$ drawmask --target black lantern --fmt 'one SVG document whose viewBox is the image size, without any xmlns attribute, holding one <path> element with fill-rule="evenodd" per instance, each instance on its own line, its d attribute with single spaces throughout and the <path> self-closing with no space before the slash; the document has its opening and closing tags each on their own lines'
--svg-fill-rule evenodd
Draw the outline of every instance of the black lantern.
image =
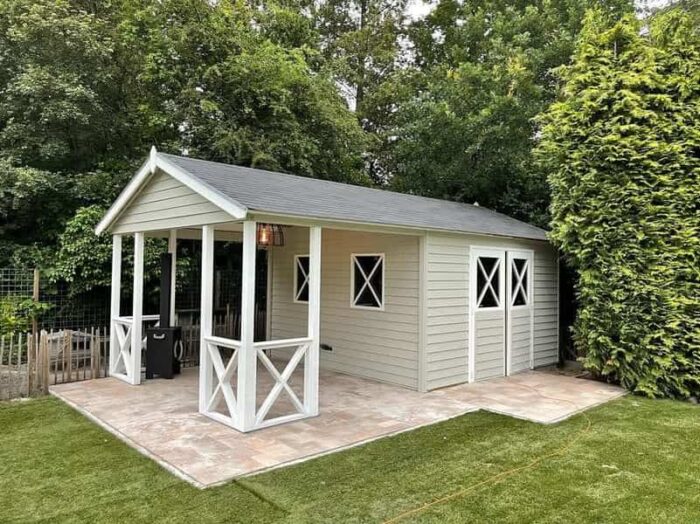
<svg viewBox="0 0 700 524">
<path fill-rule="evenodd" d="M 261 223 L 257 225 L 257 245 L 264 248 L 272 246 L 277 247 L 284 246 L 284 235 L 282 226 L 274 224 L 267 224 Z"/>
</svg>

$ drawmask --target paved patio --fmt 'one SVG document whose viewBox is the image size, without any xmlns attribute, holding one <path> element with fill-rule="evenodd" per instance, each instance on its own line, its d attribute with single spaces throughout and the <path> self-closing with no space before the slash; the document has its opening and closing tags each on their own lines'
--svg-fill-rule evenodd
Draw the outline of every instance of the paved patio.
<svg viewBox="0 0 700 524">
<path fill-rule="evenodd" d="M 322 371 L 320 377 L 320 416 L 244 434 L 197 414 L 197 369 L 187 369 L 174 380 L 150 380 L 139 386 L 131 386 L 112 378 L 58 385 L 50 389 L 52 393 L 173 473 L 200 487 L 212 486 L 234 478 L 290 464 L 481 409 L 545 424 L 556 422 L 625 394 L 620 388 L 596 382 L 553 373 L 536 371 L 478 383 L 455 386 L 428 393 L 421 393 L 345 375 Z"/>
</svg>

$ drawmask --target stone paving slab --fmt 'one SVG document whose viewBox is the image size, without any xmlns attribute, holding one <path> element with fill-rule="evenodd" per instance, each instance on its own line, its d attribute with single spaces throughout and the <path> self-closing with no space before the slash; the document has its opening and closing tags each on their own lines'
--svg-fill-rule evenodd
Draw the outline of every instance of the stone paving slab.
<svg viewBox="0 0 700 524">
<path fill-rule="evenodd" d="M 602 383 L 550 373 L 534 371 L 472 384 L 465 384 L 425 393 L 322 370 L 320 377 L 320 416 L 244 434 L 197 413 L 198 369 L 186 369 L 174 380 L 149 380 L 139 386 L 131 386 L 117 379 L 110 378 L 58 385 L 51 388 L 52 393 L 173 473 L 199 487 L 218 485 L 236 477 L 253 474 L 291 464 L 482 409 L 544 424 L 554 423 L 624 394 L 622 389 Z"/>
</svg>

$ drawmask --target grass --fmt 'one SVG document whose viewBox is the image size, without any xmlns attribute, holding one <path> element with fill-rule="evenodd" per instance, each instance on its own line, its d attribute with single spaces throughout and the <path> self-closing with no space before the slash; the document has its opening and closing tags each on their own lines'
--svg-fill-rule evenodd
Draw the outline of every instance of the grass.
<svg viewBox="0 0 700 524">
<path fill-rule="evenodd" d="M 555 426 L 543 426 L 489 413 L 475 413 L 280 470 L 203 491 L 189 486 L 53 398 L 0 404 L 0 522 L 30 522 L 380 522 L 445 495 L 453 493 L 575 442 L 565 453 L 496 482 L 489 482 L 444 502 L 408 516 L 400 522 L 571 522 L 700 521 L 700 408 L 691 404 L 626 397 Z"/>
</svg>

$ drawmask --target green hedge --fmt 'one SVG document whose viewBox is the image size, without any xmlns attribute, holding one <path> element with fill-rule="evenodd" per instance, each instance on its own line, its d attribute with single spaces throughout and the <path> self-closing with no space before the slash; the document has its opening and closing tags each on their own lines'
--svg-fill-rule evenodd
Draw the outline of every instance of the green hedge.
<svg viewBox="0 0 700 524">
<path fill-rule="evenodd" d="M 552 237 L 576 270 L 579 313 L 574 328 L 576 345 L 585 352 L 584 366 L 643 395 L 686 398 L 700 395 L 700 47 L 697 29 L 679 8 L 652 19 L 647 27 L 631 16 L 610 28 L 600 12 L 589 13 L 571 66 L 561 71 L 562 95 L 542 119 L 543 129 L 537 154 L 547 169 L 552 190 Z"/>
</svg>

